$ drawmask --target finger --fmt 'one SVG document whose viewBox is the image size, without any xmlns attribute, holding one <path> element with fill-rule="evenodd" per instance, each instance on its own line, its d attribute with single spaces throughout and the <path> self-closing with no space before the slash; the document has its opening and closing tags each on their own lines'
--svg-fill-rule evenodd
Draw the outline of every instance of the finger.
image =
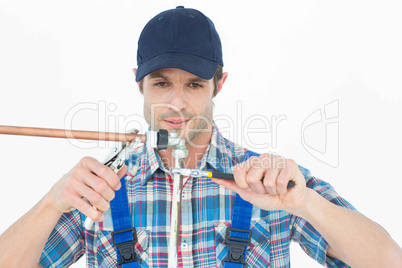
<svg viewBox="0 0 402 268">
<path fill-rule="evenodd" d="M 214 182 L 222 186 L 239 194 L 243 193 L 241 192 L 246 192 L 250 191 L 251 193 L 251 189 L 250 188 L 244 189 L 240 188 L 236 182 L 223 179 L 213 178 L 211 178 Z"/>
<path fill-rule="evenodd" d="M 122 178 L 127 172 L 127 167 L 125 164 L 117 174 L 119 178 Z"/>
<path fill-rule="evenodd" d="M 105 180 L 101 178 L 90 172 L 86 172 L 85 174 L 79 174 L 83 177 L 81 178 L 80 178 L 84 183 L 102 196 L 106 201 L 110 201 L 114 199 L 115 195 L 115 192 Z"/>
<path fill-rule="evenodd" d="M 276 190 L 278 194 L 283 194 L 287 192 L 288 191 L 287 186 L 290 179 L 291 173 L 291 166 L 290 168 L 287 164 L 286 167 L 280 170 L 279 174 L 278 174 L 276 186 Z"/>
<path fill-rule="evenodd" d="M 211 179 L 216 183 L 228 189 L 236 192 L 235 189 L 239 188 L 237 184 L 235 183 L 237 182 L 221 179 L 220 179 L 212 177 Z"/>
<path fill-rule="evenodd" d="M 238 188 L 246 189 L 250 188 L 246 180 L 248 169 L 245 165 L 241 164 L 234 166 L 233 173 L 236 184 L 240 187 Z"/>
<path fill-rule="evenodd" d="M 110 205 L 102 196 L 102 195 L 97 192 L 93 189 L 89 187 L 85 184 L 80 183 L 75 186 L 74 185 L 75 190 L 80 196 L 85 198 L 86 199 L 94 206 L 99 210 L 102 211 L 106 211 L 109 209 Z"/>
<path fill-rule="evenodd" d="M 260 195 L 250 189 L 241 189 L 235 182 L 222 179 L 220 179 L 212 178 L 212 180 L 218 184 L 239 194 L 242 199 L 256 205 L 260 207 L 264 207 L 265 210 L 276 210 L 278 207 L 278 201 L 276 196 L 273 196 L 265 194 Z"/>
<path fill-rule="evenodd" d="M 90 218 L 94 221 L 99 222 L 104 221 L 105 217 L 103 213 L 100 211 L 95 209 L 86 201 L 80 197 L 78 196 L 74 196 L 76 197 L 72 198 L 71 202 L 73 206 L 85 215 Z"/>
<path fill-rule="evenodd" d="M 117 176 L 119 177 L 117 178 L 122 178 L 127 172 L 127 167 L 125 164 L 122 169 L 118 172 Z M 119 190 L 121 187 L 121 183 L 120 180 L 116 188 L 114 188 L 115 191 Z"/>
<path fill-rule="evenodd" d="M 277 177 L 279 173 L 279 169 L 278 169 L 274 167 L 272 168 L 268 168 L 265 173 L 263 184 L 267 193 L 271 195 L 277 195 L 277 185 L 276 187 L 277 181 Z"/>
<path fill-rule="evenodd" d="M 306 187 L 306 181 L 304 176 L 299 168 L 298 164 L 292 159 L 288 159 L 286 165 L 286 166 L 290 168 L 289 171 L 289 180 L 292 181 L 293 181 L 295 187 Z"/>
<path fill-rule="evenodd" d="M 115 172 L 114 172 L 108 167 L 104 165 L 95 159 L 90 157 L 86 157 L 84 158 L 83 159 L 83 163 L 87 168 L 98 176 L 105 180 L 112 189 L 115 189 L 119 187 L 120 183 L 120 179 Z"/>
<path fill-rule="evenodd" d="M 266 171 L 264 168 L 260 167 L 259 168 L 255 167 L 251 167 L 246 176 L 246 180 L 248 184 L 252 190 L 259 194 L 263 194 L 267 193 L 267 192 L 263 184 L 262 180 Z"/>
</svg>

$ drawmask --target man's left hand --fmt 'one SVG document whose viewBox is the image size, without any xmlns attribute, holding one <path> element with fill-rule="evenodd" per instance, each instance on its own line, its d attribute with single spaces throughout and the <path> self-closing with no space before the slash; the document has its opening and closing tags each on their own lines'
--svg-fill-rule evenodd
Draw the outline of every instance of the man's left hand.
<svg viewBox="0 0 402 268">
<path fill-rule="evenodd" d="M 268 154 L 262 154 L 258 157 L 254 156 L 243 162 L 235 166 L 233 172 L 235 181 L 230 181 L 213 178 L 213 181 L 239 194 L 243 199 L 264 210 L 284 210 L 294 214 L 305 205 L 308 194 L 307 195 L 306 181 L 297 164 L 294 160 Z M 293 181 L 296 185 L 288 190 L 287 186 L 289 181 Z"/>
</svg>

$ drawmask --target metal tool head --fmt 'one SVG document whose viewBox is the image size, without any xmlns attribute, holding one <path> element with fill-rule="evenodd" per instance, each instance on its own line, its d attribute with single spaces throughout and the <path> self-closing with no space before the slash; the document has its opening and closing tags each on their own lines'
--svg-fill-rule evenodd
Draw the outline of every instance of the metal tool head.
<svg viewBox="0 0 402 268">
<path fill-rule="evenodd" d="M 206 172 L 203 171 L 198 169 L 194 169 L 180 168 L 170 168 L 170 173 L 175 174 L 179 174 L 183 176 L 196 177 L 198 177 L 207 176 Z"/>
</svg>

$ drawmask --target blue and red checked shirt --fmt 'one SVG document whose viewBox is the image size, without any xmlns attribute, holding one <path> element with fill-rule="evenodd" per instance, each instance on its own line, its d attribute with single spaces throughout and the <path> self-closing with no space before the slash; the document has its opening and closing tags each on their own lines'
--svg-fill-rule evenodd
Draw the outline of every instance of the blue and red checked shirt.
<svg viewBox="0 0 402 268">
<path fill-rule="evenodd" d="M 133 225 L 137 231 L 138 241 L 135 246 L 137 255 L 142 259 L 141 267 L 166 267 L 168 263 L 168 253 L 172 191 L 172 178 L 167 172 L 158 154 L 152 149 L 140 147 L 136 153 L 139 157 L 130 157 L 127 161 L 129 170 L 126 176 L 126 183 L 130 212 L 132 216 Z M 235 193 L 215 183 L 209 177 L 196 178 L 188 177 L 183 186 L 183 193 L 179 255 L 179 267 L 223 267 L 222 260 L 226 258 L 229 248 L 225 243 L 225 229 L 231 226 L 231 222 Z M 309 256 L 326 267 L 350 267 L 327 255 L 328 242 L 305 220 L 283 211 L 265 211 L 254 206 L 251 221 L 251 245 L 247 248 L 246 259 L 249 267 L 290 267 L 290 257 L 289 246 L 292 241 L 297 242 Z M 106 220 L 100 223 L 95 223 L 91 230 L 87 230 L 83 227 L 84 215 L 76 210 L 62 215 L 50 236 L 40 259 L 40 264 L 44 267 L 67 267 L 86 254 L 88 267 L 116 267 L 116 249 L 112 246 L 111 235 L 113 228 L 110 210 L 105 212 Z M 218 169 L 218 171 L 231 173 L 234 166 L 242 161 L 246 150 L 221 136 L 218 130 L 214 125 L 211 141 L 197 168 L 207 170 Z M 338 195 L 331 185 L 311 175 L 309 170 L 299 166 L 307 182 L 307 187 L 311 188 L 331 202 L 354 210 L 353 206 Z"/>
</svg>

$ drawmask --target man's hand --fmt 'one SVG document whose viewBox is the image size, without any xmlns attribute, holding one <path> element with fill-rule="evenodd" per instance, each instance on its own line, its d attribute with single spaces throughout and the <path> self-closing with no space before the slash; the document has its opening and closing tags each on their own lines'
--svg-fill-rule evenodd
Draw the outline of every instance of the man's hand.
<svg viewBox="0 0 402 268">
<path fill-rule="evenodd" d="M 47 194 L 55 208 L 61 212 L 69 212 L 72 208 L 76 208 L 94 221 L 103 221 L 104 217 L 103 213 L 110 208 L 109 202 L 115 198 L 115 191 L 121 188 L 120 179 L 127 171 L 126 165 L 116 175 L 112 170 L 95 159 L 90 157 L 83 157 L 76 166 L 61 178 L 51 189 Z M 92 205 L 88 204 L 87 199 Z M 97 210 L 92 207 L 95 206 Z"/>
<path fill-rule="evenodd" d="M 275 156 L 268 154 L 262 154 L 258 157 L 251 157 L 246 161 L 235 166 L 233 171 L 235 182 L 217 179 L 212 179 L 217 183 L 237 193 L 245 200 L 264 210 L 283 210 L 294 213 L 305 205 L 307 196 L 307 191 L 305 179 L 295 161 L 290 159 L 286 159 L 280 156 Z M 295 187 L 287 189 L 287 185 L 289 181 L 295 182 Z"/>
</svg>

